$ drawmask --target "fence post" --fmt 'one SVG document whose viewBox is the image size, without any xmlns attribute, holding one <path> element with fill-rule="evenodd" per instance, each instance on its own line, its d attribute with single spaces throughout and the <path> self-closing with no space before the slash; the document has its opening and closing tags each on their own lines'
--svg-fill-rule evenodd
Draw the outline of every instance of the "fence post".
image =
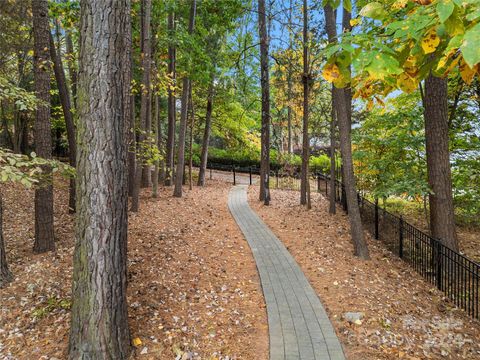
<svg viewBox="0 0 480 360">
<path fill-rule="evenodd" d="M 210 180 L 212 180 L 212 167 L 210 167 Z"/>
<path fill-rule="evenodd" d="M 320 193 L 320 176 L 321 175 L 317 174 L 317 192 Z"/>
<path fill-rule="evenodd" d="M 403 229 L 403 216 L 401 216 L 399 220 L 399 257 L 402 258 L 403 258 L 403 242 L 404 238 Z"/>
<path fill-rule="evenodd" d="M 232 165 L 233 177 L 233 184 L 236 185 L 236 176 L 235 169 L 235 165 Z"/>
<path fill-rule="evenodd" d="M 252 169 L 250 165 L 249 170 L 249 184 L 252 185 Z"/>
<path fill-rule="evenodd" d="M 276 181 L 276 189 L 280 188 L 279 187 L 279 179 L 278 174 L 279 176 L 278 170 L 275 171 Z"/>
<path fill-rule="evenodd" d="M 375 198 L 375 210 L 374 214 L 375 218 L 375 239 L 378 240 L 379 238 L 379 213 L 378 202 L 378 198 Z"/>
</svg>

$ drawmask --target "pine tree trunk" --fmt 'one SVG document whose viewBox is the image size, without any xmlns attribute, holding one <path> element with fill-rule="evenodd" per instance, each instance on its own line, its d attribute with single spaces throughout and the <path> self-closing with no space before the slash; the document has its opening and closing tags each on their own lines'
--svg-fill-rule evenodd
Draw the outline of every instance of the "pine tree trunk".
<svg viewBox="0 0 480 360">
<path fill-rule="evenodd" d="M 3 232 L 3 207 L 2 194 L 0 190 L 0 289 L 13 280 L 13 275 L 9 269 L 6 257 L 5 245 L 4 241 Z"/>
<path fill-rule="evenodd" d="M 458 243 L 455 224 L 450 161 L 449 146 L 448 115 L 448 101 L 447 80 L 430 75 L 425 81 L 425 125 L 427 168 L 429 185 L 432 191 L 429 197 L 431 236 L 440 240 L 443 244 L 452 249 L 458 251 Z"/>
<path fill-rule="evenodd" d="M 348 213 L 354 250 L 354 255 L 364 259 L 369 259 L 369 253 L 367 244 L 364 237 L 362 224 L 357 197 L 354 175 L 351 142 L 351 125 L 349 119 L 349 112 L 347 101 L 347 96 L 344 90 L 339 88 L 333 87 L 334 102 L 336 109 L 337 120 L 340 136 L 340 145 L 343 168 L 343 180 L 345 187 L 346 197 L 348 208 Z M 326 26 L 329 42 L 336 42 L 336 28 L 334 10 L 328 5 L 324 7 Z"/>
<path fill-rule="evenodd" d="M 269 48 L 269 42 L 266 25 L 266 17 L 265 0 L 258 0 L 258 20 L 259 26 L 260 48 L 261 85 L 262 93 L 261 134 L 261 153 L 260 176 L 260 201 L 264 201 L 265 205 L 269 205 L 270 199 L 269 183 L 270 163 L 270 156 L 269 152 L 270 148 L 270 99 L 269 76 L 269 60 L 268 56 Z"/>
<path fill-rule="evenodd" d="M 131 353 L 128 323 L 126 290 L 127 284 L 127 203 L 128 199 L 127 178 L 127 133 L 129 110 L 124 104 L 125 84 L 128 79 L 128 53 L 124 51 L 128 44 L 127 27 L 130 8 L 128 0 L 117 0 L 113 2 L 82 1 L 80 11 L 80 57 L 77 140 L 82 146 L 78 146 L 77 185 L 76 247 L 74 252 L 70 341 L 69 346 L 69 359 L 127 359 Z"/>
<path fill-rule="evenodd" d="M 165 185 L 170 187 L 173 183 L 174 153 L 175 143 L 176 113 L 176 103 L 175 92 L 170 86 L 168 89 L 168 106 L 167 104 L 168 118 L 167 140 L 166 149 L 166 164 Z M 168 48 L 168 71 L 175 85 L 176 77 L 176 47 L 171 43 Z M 175 31 L 175 16 L 172 11 L 168 16 L 168 29 L 171 36 Z"/>
<path fill-rule="evenodd" d="M 178 152 L 177 157 L 177 166 L 175 176 L 175 186 L 173 195 L 176 197 L 182 197 L 182 187 L 184 179 L 185 161 L 186 130 L 187 124 L 188 101 L 190 89 L 190 81 L 187 76 L 183 80 L 181 107 L 181 115 L 179 127 Z M 196 0 L 191 0 L 191 5 L 189 19 L 189 26 L 188 31 L 192 35 L 194 27 L 196 10 Z"/>
<path fill-rule="evenodd" d="M 52 34 L 49 31 L 50 54 L 53 64 L 56 82 L 58 87 L 60 100 L 66 125 L 68 145 L 69 145 L 69 165 L 75 168 L 76 164 L 76 154 L 75 131 L 75 127 L 73 117 L 69 91 L 67 85 L 63 66 L 60 54 L 57 52 Z M 75 213 L 75 178 L 70 179 L 69 194 L 69 213 Z"/>
<path fill-rule="evenodd" d="M 309 104 L 309 76 L 308 53 L 308 15 L 307 0 L 303 0 L 303 73 L 302 77 L 303 85 L 303 130 L 302 153 L 301 187 L 300 192 L 300 202 L 303 206 L 307 204 L 307 189 L 309 177 L 308 172 L 310 150 L 308 130 Z"/>
<path fill-rule="evenodd" d="M 204 134 L 202 144 L 201 159 L 198 182 L 198 186 L 205 186 L 205 176 L 207 168 L 208 154 L 208 150 L 211 128 L 211 122 L 213 106 L 214 82 L 214 76 L 212 75 L 211 83 L 210 83 L 208 91 L 206 113 Z"/>
<path fill-rule="evenodd" d="M 49 63 L 50 57 L 49 48 L 50 46 L 49 41 L 50 31 L 48 15 L 48 0 L 32 0 L 33 27 L 34 39 L 34 69 L 35 91 L 36 97 L 44 103 L 37 106 L 35 117 L 35 142 L 37 155 L 43 158 L 50 159 L 52 156 L 52 144 L 50 120 L 50 68 Z M 35 190 L 35 233 L 34 252 L 38 253 L 55 250 L 54 233 L 53 202 L 53 187 L 51 183 L 51 171 L 48 167 L 44 167 L 46 177 L 45 184 L 43 184 Z"/>
</svg>

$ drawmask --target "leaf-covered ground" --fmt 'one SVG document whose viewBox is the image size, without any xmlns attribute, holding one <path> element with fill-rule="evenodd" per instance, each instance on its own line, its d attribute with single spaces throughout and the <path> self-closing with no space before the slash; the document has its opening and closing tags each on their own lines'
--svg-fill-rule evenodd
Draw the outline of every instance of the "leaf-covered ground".
<svg viewBox="0 0 480 360">
<path fill-rule="evenodd" d="M 313 208 L 309 211 L 299 205 L 299 192 L 273 190 L 271 205 L 267 208 L 257 201 L 258 188 L 250 187 L 249 200 L 251 205 L 284 243 L 300 265 L 320 297 L 347 352 L 348 358 L 353 360 L 390 359 L 480 359 L 480 322 L 472 320 L 462 311 L 451 307 L 439 291 L 428 284 L 406 264 L 385 249 L 382 244 L 367 236 L 370 248 L 371 261 L 361 261 L 352 256 L 353 248 L 349 234 L 348 219 L 340 209 L 337 215 L 328 215 L 328 202 L 321 194 L 312 194 Z M 358 324 L 350 323 L 344 318 L 345 312 L 362 312 L 365 316 Z"/>
<path fill-rule="evenodd" d="M 230 185 L 216 180 L 209 182 L 208 187 L 186 191 L 183 200 L 171 197 L 172 189 L 162 189 L 158 199 L 152 199 L 146 190 L 142 195 L 141 211 L 129 217 L 129 282 L 128 295 L 130 326 L 136 347 L 132 358 L 139 359 L 266 359 L 268 352 L 268 331 L 264 301 L 251 252 L 227 209 L 227 198 Z M 5 214 L 4 225 L 9 261 L 16 278 L 15 282 L 0 291 L 0 359 L 65 359 L 68 341 L 69 315 L 73 244 L 73 216 L 67 214 L 67 185 L 57 181 L 55 197 L 55 226 L 57 242 L 57 253 L 42 255 L 32 255 L 34 230 L 33 215 L 33 192 L 14 186 L 3 187 Z"/>
</svg>

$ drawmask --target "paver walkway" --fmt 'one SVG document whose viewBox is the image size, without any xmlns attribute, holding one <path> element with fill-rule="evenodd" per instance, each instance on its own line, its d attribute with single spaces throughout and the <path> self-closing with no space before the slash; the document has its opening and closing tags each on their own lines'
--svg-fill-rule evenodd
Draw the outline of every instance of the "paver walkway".
<svg viewBox="0 0 480 360">
<path fill-rule="evenodd" d="M 249 206 L 247 199 L 247 186 L 240 185 L 232 188 L 228 201 L 229 209 L 247 240 L 253 253 L 260 276 L 267 309 L 270 343 L 270 360 L 288 360 L 295 359 L 308 360 L 330 359 L 341 360 L 345 359 L 344 353 L 330 321 L 318 297 L 298 265 L 283 244 Z"/>
</svg>

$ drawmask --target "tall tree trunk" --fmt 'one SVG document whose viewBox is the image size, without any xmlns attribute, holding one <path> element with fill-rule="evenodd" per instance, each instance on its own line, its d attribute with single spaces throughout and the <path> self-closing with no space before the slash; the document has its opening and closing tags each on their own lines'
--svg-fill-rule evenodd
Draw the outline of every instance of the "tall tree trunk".
<svg viewBox="0 0 480 360">
<path fill-rule="evenodd" d="M 38 156 L 48 159 L 52 158 L 52 144 L 50 120 L 50 68 L 49 63 L 50 57 L 49 48 L 50 46 L 49 41 L 50 31 L 48 15 L 48 0 L 32 0 L 33 27 L 34 39 L 34 67 L 35 93 L 38 99 L 44 103 L 37 106 L 35 117 L 35 136 L 36 152 Z M 54 234 L 53 201 L 53 187 L 51 183 L 51 169 L 48 167 L 43 167 L 47 178 L 44 184 L 35 190 L 35 233 L 34 252 L 40 253 L 55 249 Z"/>
<path fill-rule="evenodd" d="M 302 153 L 301 185 L 300 194 L 300 202 L 303 206 L 307 204 L 307 187 L 309 187 L 309 159 L 310 151 L 308 130 L 309 104 L 309 80 L 310 76 L 309 72 L 308 55 L 308 15 L 307 0 L 303 0 L 303 72 L 302 76 L 303 86 L 303 130 Z"/>
<path fill-rule="evenodd" d="M 208 89 L 207 102 L 205 122 L 205 126 L 202 144 L 201 159 L 198 182 L 198 186 L 205 186 L 205 176 L 207 168 L 209 142 L 211 129 L 211 122 L 213 106 L 214 84 L 214 76 L 212 75 L 211 81 Z"/>
<path fill-rule="evenodd" d="M 351 125 L 349 119 L 349 111 L 344 90 L 334 86 L 333 90 L 334 102 L 336 109 L 337 120 L 340 136 L 340 146 L 342 158 L 343 169 L 343 180 L 345 187 L 346 196 L 348 208 L 348 213 L 355 256 L 365 259 L 369 259 L 369 253 L 367 244 L 364 237 L 362 224 L 357 197 L 354 174 L 351 143 Z M 329 42 L 336 42 L 336 24 L 334 12 L 330 5 L 324 7 L 326 27 Z"/>
<path fill-rule="evenodd" d="M 190 113 L 190 120 L 189 153 L 189 190 L 193 189 L 192 169 L 193 167 L 193 137 L 195 120 L 194 105 L 193 107 L 192 91 L 190 86 L 190 99 L 189 103 Z"/>
<path fill-rule="evenodd" d="M 184 178 L 185 162 L 185 149 L 187 121 L 188 100 L 190 88 L 190 80 L 186 75 L 183 80 L 183 84 L 181 106 L 181 114 L 178 143 L 177 166 L 175 177 L 175 186 L 173 195 L 176 197 L 182 197 L 182 186 Z M 191 5 L 189 19 L 189 24 L 188 31 L 190 35 L 193 33 L 196 10 L 196 0 L 191 0 Z"/>
<path fill-rule="evenodd" d="M 160 128 L 159 104 L 159 95 L 154 95 L 154 113 L 155 135 L 155 144 L 159 150 L 160 148 L 160 143 L 161 139 Z M 160 164 L 160 160 L 156 160 L 155 165 L 154 171 L 152 177 L 152 197 L 157 198 L 158 196 L 159 171 Z"/>
<path fill-rule="evenodd" d="M 152 55 L 151 34 L 150 28 L 151 26 L 151 0 L 142 0 L 141 32 L 142 72 L 142 79 L 140 119 L 140 144 L 146 141 L 150 146 L 151 124 L 152 126 L 151 115 L 151 67 Z M 150 186 L 151 182 L 151 174 L 150 165 L 143 165 L 142 168 L 141 187 L 145 188 Z"/>
<path fill-rule="evenodd" d="M 2 194 L 0 190 L 0 289 L 13 280 L 13 275 L 9 269 L 6 257 L 5 246 L 3 234 L 3 209 Z"/>
<path fill-rule="evenodd" d="M 168 118 L 167 140 L 166 149 L 166 164 L 165 185 L 168 186 L 172 185 L 173 178 L 174 158 L 175 138 L 176 116 L 176 104 L 175 91 L 172 86 L 168 88 L 168 106 L 167 104 Z M 176 79 L 176 49 L 172 41 L 170 43 L 168 49 L 168 71 L 174 86 Z M 172 11 L 168 16 L 168 24 L 169 36 L 172 36 L 175 31 L 175 16 Z"/>
<path fill-rule="evenodd" d="M 135 123 L 135 96 L 131 90 L 131 86 L 133 74 L 133 61 L 132 38 L 132 28 L 131 17 L 127 16 L 126 20 L 125 37 L 126 41 L 125 56 L 126 63 L 124 67 L 125 74 L 124 93 L 125 110 L 127 129 L 127 147 L 128 189 L 128 195 L 132 197 L 132 204 L 135 198 L 138 204 L 139 189 L 135 189 L 136 159 L 136 146 Z"/>
<path fill-rule="evenodd" d="M 332 106 L 330 128 L 330 182 L 329 205 L 329 214 L 336 214 L 336 173 L 335 150 L 335 143 L 336 141 L 335 136 L 336 118 L 336 114 L 335 110 L 336 108 L 333 95 L 334 89 L 332 84 Z"/>
<path fill-rule="evenodd" d="M 126 32 L 130 10 L 129 0 L 117 0 L 113 2 L 85 1 L 81 1 L 80 16 L 80 30 L 79 95 L 78 104 L 79 124 L 77 130 L 77 141 L 83 145 L 78 148 L 77 163 L 77 197 L 76 242 L 73 264 L 73 277 L 71 323 L 69 350 L 69 359 L 128 359 L 131 350 L 128 323 L 126 290 L 127 284 L 127 203 L 128 199 L 127 178 L 127 133 L 129 110 L 125 105 L 124 100 L 128 69 L 128 53 L 124 51 L 129 42 Z"/>
<path fill-rule="evenodd" d="M 52 34 L 49 32 L 50 53 L 53 64 L 56 82 L 58 87 L 60 100 L 66 125 L 68 145 L 69 145 L 69 162 L 70 166 L 75 167 L 76 165 L 76 153 L 75 132 L 75 128 L 69 92 L 66 81 L 65 74 L 60 54 L 56 50 Z M 70 179 L 69 196 L 69 212 L 71 213 L 75 212 L 75 179 Z"/>
<path fill-rule="evenodd" d="M 453 250 L 458 250 L 458 243 L 455 225 L 450 161 L 449 150 L 448 111 L 448 97 L 447 80 L 430 75 L 425 81 L 425 97 L 424 95 L 426 148 L 428 180 L 432 192 L 429 197 L 431 235 Z"/>
<path fill-rule="evenodd" d="M 132 194 L 131 211 L 136 213 L 139 209 L 140 187 L 148 187 L 151 181 L 150 172 L 150 166 L 145 164 L 145 160 L 144 148 L 149 140 L 151 124 L 151 91 L 150 87 L 151 73 L 151 53 L 150 30 L 151 8 L 151 0 L 142 0 L 141 5 L 141 38 L 142 70 L 141 102 L 140 115 L 140 123 L 136 147 L 137 152 L 136 159 L 134 188 Z"/>
<path fill-rule="evenodd" d="M 270 147 L 270 99 L 269 76 L 269 60 L 268 56 L 269 50 L 269 42 L 266 25 L 266 15 L 265 0 L 258 0 L 258 22 L 260 42 L 260 56 L 261 78 L 262 99 L 261 128 L 261 153 L 260 176 L 260 201 L 264 201 L 265 205 L 269 205 L 270 199 L 269 183 L 270 161 L 270 157 L 269 153 Z"/>
<path fill-rule="evenodd" d="M 76 108 L 77 91 L 77 87 L 78 79 L 77 72 L 75 64 L 75 56 L 74 52 L 72 39 L 69 31 L 65 31 L 65 37 L 67 65 L 69 75 L 70 79 L 72 96 L 73 104 L 74 108 Z"/>
</svg>

